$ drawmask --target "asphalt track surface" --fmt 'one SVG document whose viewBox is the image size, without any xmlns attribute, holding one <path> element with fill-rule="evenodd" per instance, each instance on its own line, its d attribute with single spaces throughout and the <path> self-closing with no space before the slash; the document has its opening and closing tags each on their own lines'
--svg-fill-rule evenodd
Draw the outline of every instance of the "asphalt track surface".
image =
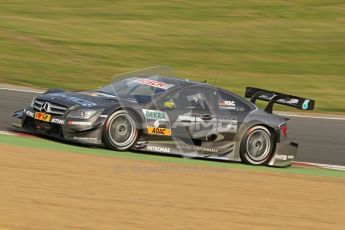
<svg viewBox="0 0 345 230">
<path fill-rule="evenodd" d="M 290 116 L 288 136 L 291 140 L 300 144 L 298 155 L 296 160 L 299 161 L 316 163 L 340 165 L 345 165 L 345 119 L 335 119 L 303 117 L 298 117 Z M 16 120 L 12 116 L 14 112 L 19 110 L 28 105 L 37 93 L 20 91 L 13 91 L 4 89 L 0 89 L 0 131 L 14 131 L 10 124 Z"/>
</svg>

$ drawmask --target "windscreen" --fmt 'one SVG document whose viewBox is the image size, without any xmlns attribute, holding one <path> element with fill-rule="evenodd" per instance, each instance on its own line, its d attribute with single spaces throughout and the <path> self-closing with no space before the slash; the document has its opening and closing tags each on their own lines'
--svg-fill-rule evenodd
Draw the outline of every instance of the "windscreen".
<svg viewBox="0 0 345 230">
<path fill-rule="evenodd" d="M 133 99 L 140 103 L 146 103 L 150 101 L 153 96 L 167 92 L 174 87 L 177 86 L 178 82 L 172 78 L 173 75 L 171 70 L 167 67 L 162 66 L 158 66 L 134 72 L 132 72 L 114 76 L 112 83 L 98 90 L 98 92 L 104 93 L 106 94 L 124 98 Z"/>
</svg>

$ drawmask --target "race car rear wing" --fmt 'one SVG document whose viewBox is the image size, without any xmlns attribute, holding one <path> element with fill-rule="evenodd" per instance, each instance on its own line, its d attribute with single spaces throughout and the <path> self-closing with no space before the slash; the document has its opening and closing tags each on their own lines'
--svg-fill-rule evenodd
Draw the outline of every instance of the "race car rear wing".
<svg viewBox="0 0 345 230">
<path fill-rule="evenodd" d="M 295 96 L 277 92 L 261 89 L 252 87 L 248 87 L 246 88 L 245 97 L 247 98 L 251 98 L 251 102 L 255 104 L 257 99 L 260 100 L 267 101 L 269 102 L 264 110 L 269 113 L 272 113 L 274 104 L 279 104 L 297 108 L 297 109 L 304 110 L 313 110 L 314 108 L 315 101 L 310 99 Z"/>
</svg>

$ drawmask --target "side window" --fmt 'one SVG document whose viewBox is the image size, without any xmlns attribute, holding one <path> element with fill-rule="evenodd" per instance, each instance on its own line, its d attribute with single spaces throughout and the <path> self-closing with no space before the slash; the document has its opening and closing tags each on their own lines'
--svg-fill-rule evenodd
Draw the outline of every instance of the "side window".
<svg viewBox="0 0 345 230">
<path fill-rule="evenodd" d="M 222 92 L 220 92 L 219 96 L 218 105 L 220 110 L 236 111 L 240 112 L 244 112 L 249 110 L 250 109 L 248 105 L 241 101 L 241 99 L 235 96 L 228 93 Z"/>
<path fill-rule="evenodd" d="M 185 88 L 181 90 L 175 100 L 176 108 L 183 109 L 187 109 L 206 110 L 213 110 L 216 99 L 216 93 L 209 89 L 201 87 L 188 87 L 190 88 Z"/>
<path fill-rule="evenodd" d="M 205 96 L 201 93 L 194 93 L 196 94 L 191 94 L 187 96 L 185 98 L 188 104 L 187 107 L 188 108 L 200 110 L 209 110 L 208 106 L 207 105 Z"/>
</svg>

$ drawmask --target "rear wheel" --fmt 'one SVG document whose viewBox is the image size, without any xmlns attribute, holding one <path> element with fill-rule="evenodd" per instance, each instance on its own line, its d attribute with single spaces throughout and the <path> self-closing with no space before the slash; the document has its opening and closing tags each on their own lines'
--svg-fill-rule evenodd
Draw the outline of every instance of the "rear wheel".
<svg viewBox="0 0 345 230">
<path fill-rule="evenodd" d="M 258 125 L 260 126 L 255 126 L 251 128 L 246 132 L 241 141 L 240 154 L 242 162 L 254 165 L 262 165 L 268 162 L 271 156 L 272 151 L 273 147 L 273 140 L 271 132 L 265 127 Z"/>
<path fill-rule="evenodd" d="M 137 139 L 138 135 L 138 130 L 135 122 L 132 116 L 128 112 L 123 110 L 119 110 L 114 113 L 110 116 L 106 122 L 103 132 L 103 139 L 106 146 L 107 147 L 114 150 L 126 150 L 130 148 L 134 144 Z"/>
</svg>

